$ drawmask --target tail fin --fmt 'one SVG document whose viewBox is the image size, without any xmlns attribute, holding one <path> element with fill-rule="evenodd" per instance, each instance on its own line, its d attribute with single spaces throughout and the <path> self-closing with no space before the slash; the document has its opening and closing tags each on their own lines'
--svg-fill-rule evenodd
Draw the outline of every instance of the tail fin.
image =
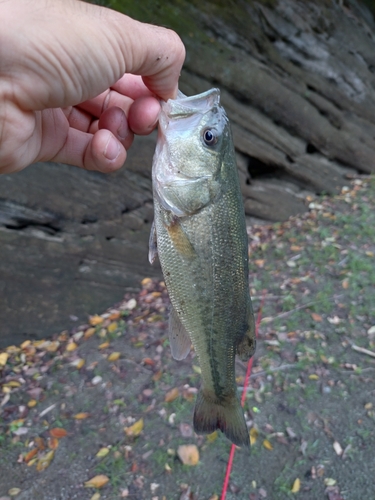
<svg viewBox="0 0 375 500">
<path fill-rule="evenodd" d="M 221 403 L 215 402 L 215 398 L 210 398 L 200 390 L 197 397 L 194 413 L 194 430 L 198 433 L 211 433 L 219 428 L 226 436 L 230 440 L 236 445 L 241 446 L 250 446 L 249 435 L 244 416 L 239 400 L 235 394 Z"/>
</svg>

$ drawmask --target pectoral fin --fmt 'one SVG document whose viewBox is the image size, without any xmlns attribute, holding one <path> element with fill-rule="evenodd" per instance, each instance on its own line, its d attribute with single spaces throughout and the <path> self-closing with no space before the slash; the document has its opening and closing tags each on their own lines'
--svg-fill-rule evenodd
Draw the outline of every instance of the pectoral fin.
<svg viewBox="0 0 375 500">
<path fill-rule="evenodd" d="M 167 226 L 167 230 L 170 237 L 172 241 L 174 247 L 183 257 L 188 258 L 192 258 L 195 254 L 195 250 L 188 237 L 181 226 L 178 217 L 173 217 L 172 221 Z"/>
<path fill-rule="evenodd" d="M 169 320 L 169 337 L 172 355 L 175 360 L 181 360 L 186 358 L 190 351 L 191 345 L 191 341 L 189 336 L 185 328 L 182 324 L 175 309 L 172 306 L 171 308 Z"/>
<path fill-rule="evenodd" d="M 149 250 L 148 257 L 150 264 L 153 264 L 157 256 L 157 238 L 156 233 L 155 222 L 153 221 L 151 228 L 149 242 Z"/>
</svg>

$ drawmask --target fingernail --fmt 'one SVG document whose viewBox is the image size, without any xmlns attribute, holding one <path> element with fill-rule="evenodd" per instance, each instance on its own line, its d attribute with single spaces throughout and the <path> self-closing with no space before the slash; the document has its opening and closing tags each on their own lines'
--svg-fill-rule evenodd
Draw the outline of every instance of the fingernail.
<svg viewBox="0 0 375 500">
<path fill-rule="evenodd" d="M 117 130 L 117 134 L 120 140 L 123 141 L 124 141 L 127 136 L 129 132 L 129 129 L 128 124 L 126 119 L 121 120 L 121 124 Z"/>
<path fill-rule="evenodd" d="M 104 150 L 104 156 L 109 160 L 114 160 L 119 156 L 120 152 L 120 146 L 117 140 L 112 136 L 111 135 L 107 142 L 106 146 Z"/>
</svg>

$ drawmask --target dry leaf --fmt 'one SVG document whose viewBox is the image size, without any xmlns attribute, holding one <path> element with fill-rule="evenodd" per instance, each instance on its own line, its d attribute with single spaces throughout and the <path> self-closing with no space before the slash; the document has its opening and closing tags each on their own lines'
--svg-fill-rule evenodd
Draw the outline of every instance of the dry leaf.
<svg viewBox="0 0 375 500">
<path fill-rule="evenodd" d="M 83 339 L 84 338 L 86 340 L 95 334 L 96 329 L 94 328 L 90 328 L 85 331 Z"/>
<path fill-rule="evenodd" d="M 59 440 L 55 437 L 52 437 L 48 439 L 48 446 L 49 448 L 54 450 L 58 448 L 59 444 Z"/>
<path fill-rule="evenodd" d="M 273 447 L 270 441 L 266 439 L 263 442 L 263 446 L 268 450 L 273 450 Z"/>
<path fill-rule="evenodd" d="M 143 430 L 144 424 L 143 418 L 141 418 L 141 419 L 137 421 L 132 425 L 129 427 L 125 427 L 124 430 L 127 436 L 130 436 L 135 437 L 139 436 L 142 430 Z"/>
<path fill-rule="evenodd" d="M 108 341 L 107 341 L 103 343 L 98 346 L 99 349 L 104 349 L 108 348 L 110 344 L 109 343 Z"/>
<path fill-rule="evenodd" d="M 5 366 L 6 362 L 7 364 L 8 357 L 9 357 L 7 353 L 3 352 L 4 353 L 0 353 L 0 366 Z"/>
<path fill-rule="evenodd" d="M 348 289 L 349 285 L 349 281 L 347 278 L 343 280 L 342 283 L 342 288 L 347 289 Z"/>
<path fill-rule="evenodd" d="M 36 470 L 40 472 L 41 471 L 45 470 L 50 464 L 54 456 L 54 450 L 51 450 L 40 458 L 38 461 L 36 468 Z"/>
<path fill-rule="evenodd" d="M 336 484 L 336 480 L 332 478 L 325 478 L 324 480 L 324 484 L 327 486 L 334 486 Z"/>
<path fill-rule="evenodd" d="M 215 442 L 218 437 L 218 433 L 219 432 L 215 431 L 213 432 L 212 433 L 207 435 L 206 438 L 209 443 Z"/>
<path fill-rule="evenodd" d="M 293 484 L 291 491 L 293 493 L 298 493 L 300 489 L 301 483 L 299 478 L 296 478 Z"/>
<path fill-rule="evenodd" d="M 30 462 L 31 459 L 35 457 L 35 456 L 38 452 L 39 451 L 38 448 L 34 448 L 28 452 L 24 457 L 24 461 L 27 463 Z"/>
<path fill-rule="evenodd" d="M 66 351 L 71 352 L 77 349 L 78 345 L 74 342 L 70 342 L 66 347 Z"/>
<path fill-rule="evenodd" d="M 319 378 L 320 377 L 316 374 L 312 374 L 307 377 L 311 380 L 318 380 Z"/>
<path fill-rule="evenodd" d="M 104 321 L 104 320 L 105 319 L 98 315 L 93 315 L 95 316 L 90 316 L 89 321 L 90 325 L 92 326 L 96 326 L 100 324 Z"/>
<path fill-rule="evenodd" d="M 96 492 L 91 498 L 90 500 L 99 500 L 101 496 L 99 492 Z"/>
<path fill-rule="evenodd" d="M 54 429 L 50 429 L 49 433 L 51 437 L 60 439 L 61 438 L 67 436 L 67 432 L 65 429 L 61 428 L 52 428 Z"/>
<path fill-rule="evenodd" d="M 44 439 L 40 437 L 36 437 L 34 441 L 35 441 L 36 447 L 37 445 L 38 450 L 44 450 L 45 448 Z"/>
<path fill-rule="evenodd" d="M 89 413 L 85 412 L 80 412 L 82 413 L 78 413 L 72 418 L 75 418 L 77 420 L 82 420 L 87 418 L 91 415 Z"/>
<path fill-rule="evenodd" d="M 164 401 L 167 402 L 171 402 L 175 400 L 179 395 L 179 391 L 178 388 L 175 387 L 166 393 Z"/>
<path fill-rule="evenodd" d="M 120 352 L 114 352 L 110 354 L 107 359 L 112 362 L 116 361 L 120 358 L 121 354 Z"/>
<path fill-rule="evenodd" d="M 118 323 L 116 322 L 111 323 L 107 328 L 107 330 L 110 334 L 111 333 L 115 332 L 118 328 Z"/>
<path fill-rule="evenodd" d="M 17 496 L 21 491 L 21 489 L 19 488 L 11 488 L 8 492 L 9 495 L 12 496 Z"/>
<path fill-rule="evenodd" d="M 112 313 L 111 313 L 108 319 L 112 321 L 116 320 L 120 318 L 121 318 L 121 313 L 120 311 L 116 311 Z"/>
<path fill-rule="evenodd" d="M 323 320 L 322 316 L 316 313 L 311 313 L 311 316 L 313 320 L 317 322 L 321 322 Z"/>
<path fill-rule="evenodd" d="M 27 404 L 28 407 L 31 408 L 35 407 L 37 403 L 38 402 L 34 399 L 31 399 Z"/>
<path fill-rule="evenodd" d="M 95 488 L 101 488 L 107 484 L 109 480 L 109 479 L 106 475 L 102 474 L 101 474 L 94 477 L 88 481 L 84 483 L 85 488 L 86 487 Z"/>
<path fill-rule="evenodd" d="M 194 466 L 198 464 L 199 460 L 199 453 L 198 449 L 196 445 L 180 445 L 178 448 L 177 453 L 179 458 L 184 465 Z"/>
<path fill-rule="evenodd" d="M 343 450 L 339 442 L 335 441 L 334 441 L 333 445 L 334 451 L 335 451 L 337 455 L 341 456 L 343 452 Z"/>
<path fill-rule="evenodd" d="M 145 278 L 141 281 L 141 285 L 144 286 L 151 284 L 152 282 L 151 278 Z"/>
<path fill-rule="evenodd" d="M 76 367 L 74 368 L 80 369 L 84 366 L 85 362 L 85 360 L 81 358 L 79 358 L 71 362 L 71 366 Z"/>
<path fill-rule="evenodd" d="M 253 426 L 250 430 L 249 434 L 250 436 L 250 443 L 252 447 L 256 442 L 258 435 L 259 434 L 257 429 L 254 427 Z"/>
<path fill-rule="evenodd" d="M 104 447 L 102 448 L 97 452 L 96 457 L 98 458 L 102 458 L 106 456 L 109 452 L 110 451 L 109 448 Z"/>
</svg>

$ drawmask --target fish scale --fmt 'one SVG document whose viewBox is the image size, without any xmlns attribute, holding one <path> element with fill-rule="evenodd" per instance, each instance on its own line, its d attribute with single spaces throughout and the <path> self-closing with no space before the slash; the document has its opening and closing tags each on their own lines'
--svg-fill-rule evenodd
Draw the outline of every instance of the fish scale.
<svg viewBox="0 0 375 500">
<path fill-rule="evenodd" d="M 255 350 L 255 329 L 248 282 L 248 246 L 245 219 L 232 138 L 228 120 L 219 102 L 219 90 L 213 89 L 197 96 L 187 97 L 181 95 L 163 104 L 159 125 L 159 136 L 153 163 L 154 217 L 153 234 L 150 239 L 150 260 L 153 261 L 157 251 L 172 306 L 169 332 L 172 352 L 177 359 L 183 359 L 189 353 L 191 340 L 201 366 L 202 386 L 198 394 L 194 415 L 194 427 L 197 433 L 212 432 L 218 427 L 237 445 L 249 445 L 249 437 L 242 409 L 237 395 L 235 379 L 235 354 L 240 354 L 242 360 L 249 359 Z"/>
</svg>

